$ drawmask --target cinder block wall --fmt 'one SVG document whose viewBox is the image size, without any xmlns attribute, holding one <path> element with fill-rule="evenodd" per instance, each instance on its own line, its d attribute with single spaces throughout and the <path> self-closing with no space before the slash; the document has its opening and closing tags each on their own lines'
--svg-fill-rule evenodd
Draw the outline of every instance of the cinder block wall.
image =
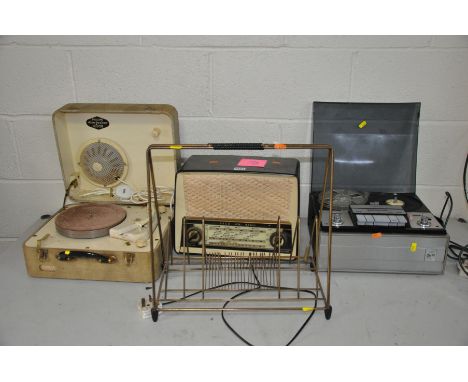
<svg viewBox="0 0 468 382">
<path fill-rule="evenodd" d="M 468 217 L 461 184 L 464 159 L 468 148 L 468 37 L 462 36 L 157 36 L 150 37 L 140 36 L 3 36 L 0 42 L 0 245 L 16 238 L 42 214 L 52 212 L 59 208 L 64 191 L 51 122 L 51 113 L 64 104 L 71 102 L 112 102 L 171 103 L 179 110 L 182 142 L 237 141 L 311 142 L 311 113 L 313 101 L 422 102 L 417 179 L 418 191 L 429 207 L 439 214 L 446 190 L 450 191 L 455 199 L 454 215 Z M 302 213 L 306 214 L 310 166 L 304 153 L 297 153 L 302 159 Z"/>
</svg>

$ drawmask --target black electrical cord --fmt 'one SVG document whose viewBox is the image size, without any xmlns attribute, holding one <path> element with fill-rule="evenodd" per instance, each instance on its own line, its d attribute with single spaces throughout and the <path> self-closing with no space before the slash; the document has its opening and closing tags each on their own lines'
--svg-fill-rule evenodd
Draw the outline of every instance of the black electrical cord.
<svg viewBox="0 0 468 382">
<path fill-rule="evenodd" d="M 465 268 L 464 264 L 465 260 L 468 260 L 468 244 L 464 246 L 460 244 L 453 241 L 450 241 L 448 246 L 449 252 L 447 255 L 450 259 L 457 261 L 461 270 L 468 276 L 468 272 Z"/>
<path fill-rule="evenodd" d="M 265 285 L 261 284 L 254 270 L 252 269 L 253 274 L 256 281 L 256 283 L 248 282 L 231 282 L 223 284 L 218 285 L 205 290 L 213 290 L 221 288 L 225 286 L 242 284 L 245 285 L 254 285 L 257 287 L 249 290 L 245 290 L 235 295 L 223 305 L 223 309 L 231 302 L 236 298 L 240 296 L 260 289 L 261 288 L 278 289 L 278 286 L 273 286 Z M 301 289 L 300 291 L 314 295 L 315 299 L 315 303 L 313 308 L 311 312 L 299 329 L 291 339 L 286 345 L 287 346 L 291 345 L 293 342 L 300 334 L 313 316 L 316 310 L 317 304 L 316 294 L 312 291 L 305 289 Z M 250 346 L 255 346 L 246 340 L 236 331 L 232 327 L 227 321 L 224 315 L 224 311 L 225 310 L 221 310 L 221 316 L 224 323 L 232 333 L 238 337 L 242 341 L 246 344 Z M 178 301 L 187 299 L 203 292 L 204 291 L 200 290 L 185 296 L 181 299 L 177 300 L 169 301 L 162 303 L 163 306 L 178 302 Z M 286 290 L 297 291 L 297 288 L 280 287 L 281 290 Z"/>
<path fill-rule="evenodd" d="M 78 182 L 76 178 L 69 184 L 69 185 L 66 189 L 65 195 L 64 196 L 62 208 L 64 208 L 66 203 L 66 200 L 69 195 L 70 191 L 72 187 L 76 187 Z"/>
<path fill-rule="evenodd" d="M 447 191 L 445 192 L 446 196 L 446 199 L 439 218 L 442 224 L 444 229 L 446 229 L 447 225 L 453 209 L 453 200 L 451 194 Z M 449 201 L 450 203 L 450 204 L 448 212 L 446 217 L 444 221 L 443 219 L 443 215 L 445 210 L 448 203 Z"/>
<path fill-rule="evenodd" d="M 449 242 L 447 257 L 458 262 L 459 267 L 468 277 L 468 271 L 464 263 L 468 258 L 468 244 L 464 245 L 464 246 L 451 240 Z M 464 164 L 463 177 L 463 187 L 465 195 L 466 200 L 468 203 L 468 195 L 467 190 L 466 179 L 468 163 L 468 153 Z M 441 214 L 441 217 L 444 209 L 445 209 L 445 204 Z M 451 208 L 448 215 L 447 220 L 450 215 Z M 450 195 L 447 191 L 447 196 Z M 451 202 L 453 206 L 453 202 L 451 201 Z M 446 202 L 447 205 L 447 199 Z"/>
<path fill-rule="evenodd" d="M 468 153 L 465 162 L 463 173 L 463 184 L 466 201 L 468 202 L 468 197 L 466 179 L 468 163 Z"/>
<path fill-rule="evenodd" d="M 295 334 L 288 342 L 285 346 L 290 346 L 293 342 L 300 334 L 306 326 L 314 314 L 316 310 L 317 304 L 317 299 L 315 299 L 314 307 L 309 315 L 299 329 Z M 267 286 L 260 284 L 255 289 L 247 290 L 241 292 L 235 295 L 229 300 L 224 303 L 223 309 L 236 298 L 243 295 L 257 290 L 263 287 L 274 289 L 279 289 L 274 286 Z M 235 336 L 239 338 L 243 342 L 249 346 L 255 346 L 249 342 L 240 335 L 227 321 L 224 314 L 224 310 L 221 311 L 221 316 L 225 324 Z M 307 290 L 301 290 L 301 292 L 309 293 L 317 297 L 313 291 Z M 293 288 L 280 287 L 281 290 L 292 290 L 297 291 L 297 289 Z"/>
</svg>

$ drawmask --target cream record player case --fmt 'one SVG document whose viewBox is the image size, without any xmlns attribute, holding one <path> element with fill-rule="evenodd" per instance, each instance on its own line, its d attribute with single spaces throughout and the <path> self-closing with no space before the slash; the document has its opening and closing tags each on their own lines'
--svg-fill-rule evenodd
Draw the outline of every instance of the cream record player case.
<svg viewBox="0 0 468 382">
<path fill-rule="evenodd" d="M 177 110 L 169 105 L 135 104 L 67 104 L 53 114 L 53 124 L 65 188 L 71 202 L 51 217 L 39 230 L 26 240 L 23 247 L 27 271 L 30 276 L 35 277 L 140 282 L 152 281 L 149 235 L 144 235 L 144 228 L 148 234 L 148 224 L 143 225 L 148 217 L 146 202 L 146 148 L 153 143 L 169 144 L 179 143 Z M 110 203 L 120 205 L 126 212 L 126 219 L 114 228 L 117 233 L 113 236 L 79 239 L 64 236 L 57 232 L 55 219 L 65 209 L 86 203 Z M 179 162 L 178 152 L 172 150 L 160 150 L 153 153 L 153 162 L 162 186 L 158 191 L 158 197 L 161 208 L 161 219 L 162 245 L 171 248 L 170 238 L 171 204 L 175 175 Z M 155 272 L 158 276 L 161 268 L 161 240 L 158 229 L 154 226 Z M 62 255 L 70 252 L 75 255 L 64 261 Z M 136 229 L 124 236 L 128 226 Z"/>
</svg>

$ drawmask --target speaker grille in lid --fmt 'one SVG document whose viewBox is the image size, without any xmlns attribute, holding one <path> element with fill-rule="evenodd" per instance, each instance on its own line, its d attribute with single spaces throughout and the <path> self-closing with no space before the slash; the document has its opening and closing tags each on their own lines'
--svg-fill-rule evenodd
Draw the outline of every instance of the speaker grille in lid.
<svg viewBox="0 0 468 382">
<path fill-rule="evenodd" d="M 115 185 L 125 178 L 127 171 L 127 159 L 122 149 L 118 147 L 118 145 L 108 140 L 105 141 L 100 139 L 89 143 L 85 145 L 80 154 L 80 166 L 84 174 L 89 181 L 94 184 L 105 187 L 110 187 Z"/>
</svg>

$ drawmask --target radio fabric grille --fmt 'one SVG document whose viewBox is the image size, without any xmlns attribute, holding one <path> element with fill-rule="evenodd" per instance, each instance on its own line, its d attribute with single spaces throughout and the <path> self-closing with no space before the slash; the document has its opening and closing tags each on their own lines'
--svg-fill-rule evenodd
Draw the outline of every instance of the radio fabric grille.
<svg viewBox="0 0 468 382">
<path fill-rule="evenodd" d="M 184 188 L 186 212 L 186 216 L 231 219 L 244 219 L 275 220 L 280 216 L 282 220 L 290 216 L 291 195 L 297 194 L 297 179 L 290 176 L 271 176 L 260 174 L 240 174 L 220 173 L 216 174 L 198 173 L 185 173 L 184 178 Z"/>
</svg>

